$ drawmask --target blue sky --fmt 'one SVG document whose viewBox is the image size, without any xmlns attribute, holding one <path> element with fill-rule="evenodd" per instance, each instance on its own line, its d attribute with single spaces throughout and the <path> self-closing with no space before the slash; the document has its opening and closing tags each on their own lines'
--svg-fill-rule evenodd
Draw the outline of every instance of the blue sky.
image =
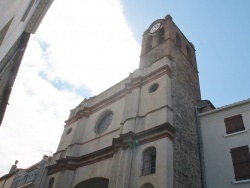
<svg viewBox="0 0 250 188">
<path fill-rule="evenodd" d="M 217 107 L 226 105 L 249 98 L 250 94 L 249 82 L 250 78 L 249 70 L 250 38 L 250 1 L 246 0 L 211 1 L 149 0 L 57 0 L 52 5 L 35 34 L 31 37 L 10 97 L 9 104 L 0 131 L 0 138 L 6 142 L 0 142 L 1 159 L 0 164 L 0 176 L 8 172 L 15 160 L 19 160 L 18 168 L 26 168 L 42 159 L 43 154 L 49 154 L 40 151 L 49 151 L 56 152 L 59 141 L 64 128 L 64 122 L 68 117 L 71 109 L 76 107 L 83 99 L 96 95 L 122 80 L 139 67 L 140 46 L 143 32 L 157 19 L 162 19 L 168 14 L 172 15 L 173 20 L 187 38 L 195 47 L 202 95 L 202 99 L 208 99 Z M 8 142 L 8 147 L 4 144 Z"/>
<path fill-rule="evenodd" d="M 141 45 L 142 34 L 154 20 L 165 17 L 169 13 L 174 21 L 188 39 L 189 41 L 193 43 L 196 49 L 196 55 L 199 71 L 202 99 L 208 99 L 217 107 L 223 106 L 229 104 L 246 99 L 250 97 L 250 89 L 249 85 L 250 76 L 249 72 L 250 68 L 249 54 L 250 54 L 250 1 L 244 0 L 238 1 L 234 0 L 224 1 L 212 0 L 208 1 L 194 0 L 187 1 L 159 0 L 123 0 L 124 13 L 130 27 L 137 42 Z"/>
</svg>

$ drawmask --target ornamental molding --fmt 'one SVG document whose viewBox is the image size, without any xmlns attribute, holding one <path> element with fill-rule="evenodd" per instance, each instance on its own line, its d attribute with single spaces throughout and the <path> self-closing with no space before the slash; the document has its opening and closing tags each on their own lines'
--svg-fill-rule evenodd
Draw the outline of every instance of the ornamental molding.
<svg viewBox="0 0 250 188">
<path fill-rule="evenodd" d="M 92 114 L 123 98 L 127 95 L 125 94 L 131 94 L 133 89 L 141 88 L 142 86 L 147 84 L 167 74 L 171 79 L 172 75 L 172 71 L 171 68 L 167 65 L 165 65 L 155 70 L 144 76 L 138 76 L 134 78 L 131 78 L 132 74 L 128 77 L 128 81 L 123 89 L 117 92 L 103 100 L 95 104 L 90 107 L 84 106 L 83 109 L 79 110 L 74 116 L 65 121 L 65 127 L 66 127 L 71 124 L 84 117 L 87 118 Z M 88 99 L 91 100 L 91 99 L 92 98 Z"/>
<path fill-rule="evenodd" d="M 104 160 L 111 158 L 121 149 L 124 150 L 132 148 L 158 140 L 165 138 L 169 138 L 173 142 L 175 132 L 176 132 L 175 128 L 169 123 L 165 123 L 154 127 L 138 133 L 130 132 L 124 134 L 120 134 L 119 138 L 113 138 L 111 146 L 92 152 L 88 154 L 76 157 L 74 156 L 67 156 L 63 158 L 56 160 L 56 164 L 48 166 L 48 175 L 49 175 L 65 170 L 69 170 L 73 171 L 80 167 L 86 166 Z"/>
</svg>

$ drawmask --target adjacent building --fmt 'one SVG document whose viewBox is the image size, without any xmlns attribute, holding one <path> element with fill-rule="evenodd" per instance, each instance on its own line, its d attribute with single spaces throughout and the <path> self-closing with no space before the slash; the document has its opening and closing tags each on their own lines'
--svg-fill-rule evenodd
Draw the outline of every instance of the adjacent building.
<svg viewBox="0 0 250 188">
<path fill-rule="evenodd" d="M 0 19 L 1 17 L 0 26 L 0 126 L 3 119 L 4 115 L 15 79 L 20 65 L 31 34 L 35 33 L 44 16 L 49 8 L 53 1 L 54 0 L 21 0 L 23 1 L 16 0 L 8 1 L 4 0 L 0 0 Z"/>
<path fill-rule="evenodd" d="M 26 169 L 23 169 L 17 168 L 17 165 L 18 161 L 15 162 L 15 165 L 12 166 L 9 173 L 5 175 L 0 178 L 0 187 L 3 188 L 27 188 L 42 187 L 43 183 L 42 180 L 45 175 L 46 177 L 47 172 L 47 168 L 46 168 L 51 158 L 45 155 L 44 155 L 42 160 L 33 165 Z"/>
<path fill-rule="evenodd" d="M 216 109 L 200 113 L 199 117 L 202 135 L 204 158 L 204 165 L 207 188 L 215 188 L 219 187 L 234 188 L 250 188 L 250 155 L 249 151 L 250 143 L 250 136 L 249 132 L 250 128 L 250 99 L 246 100 Z"/>
</svg>

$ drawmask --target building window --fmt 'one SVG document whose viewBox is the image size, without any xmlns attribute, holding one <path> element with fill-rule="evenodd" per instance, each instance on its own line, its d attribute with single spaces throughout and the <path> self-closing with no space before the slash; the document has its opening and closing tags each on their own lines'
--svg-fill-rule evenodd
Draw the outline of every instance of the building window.
<svg viewBox="0 0 250 188">
<path fill-rule="evenodd" d="M 234 170 L 235 175 L 235 179 L 238 181 L 239 180 L 243 180 L 250 179 L 250 157 L 249 150 L 248 146 L 241 146 L 243 147 L 239 147 L 231 149 L 231 154 Z"/>
<path fill-rule="evenodd" d="M 151 149 L 147 149 L 143 154 L 143 164 L 142 175 L 154 174 L 156 170 L 156 149 L 154 148 L 149 148 Z"/>
<path fill-rule="evenodd" d="M 152 84 L 149 88 L 149 93 L 153 93 L 154 92 L 158 89 L 159 85 L 158 83 L 156 83 Z"/>
<path fill-rule="evenodd" d="M 82 182 L 81 182 L 74 187 L 75 188 L 108 188 L 109 186 L 108 187 L 109 183 L 109 180 L 104 178 L 93 178 L 86 180 Z"/>
<path fill-rule="evenodd" d="M 187 50 L 187 57 L 190 61 L 191 59 L 191 51 L 189 47 L 190 46 L 186 46 Z"/>
<path fill-rule="evenodd" d="M 111 123 L 111 122 L 113 118 L 113 113 L 110 111 L 106 113 L 105 112 L 104 117 L 103 115 L 97 123 L 96 130 L 97 134 L 99 134 L 99 135 L 105 131 Z"/>
<path fill-rule="evenodd" d="M 146 45 L 145 52 L 147 52 L 152 49 L 152 35 L 148 37 L 146 41 Z"/>
<path fill-rule="evenodd" d="M 53 186 L 54 181 L 54 177 L 52 177 L 51 179 L 50 177 L 48 188 L 52 188 Z"/>
<path fill-rule="evenodd" d="M 164 40 L 164 28 L 161 28 L 157 33 L 157 44 L 161 44 Z"/>
<path fill-rule="evenodd" d="M 238 115 L 230 117 L 224 119 L 226 129 L 226 133 L 228 134 L 240 131 L 245 130 L 244 124 L 242 118 L 242 116 L 241 115 Z"/>
<path fill-rule="evenodd" d="M 176 44 L 178 48 L 181 48 L 181 39 L 179 34 L 177 32 L 176 35 Z"/>
<path fill-rule="evenodd" d="M 70 132 L 72 131 L 72 128 L 69 128 L 66 133 L 67 135 L 71 133 Z"/>
</svg>

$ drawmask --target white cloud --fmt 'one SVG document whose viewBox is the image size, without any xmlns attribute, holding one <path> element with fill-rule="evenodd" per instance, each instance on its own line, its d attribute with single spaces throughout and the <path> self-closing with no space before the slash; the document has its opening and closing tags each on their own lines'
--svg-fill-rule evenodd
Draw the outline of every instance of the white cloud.
<svg viewBox="0 0 250 188">
<path fill-rule="evenodd" d="M 10 99 L 0 133 L 1 140 L 0 145 L 1 160 L 0 165 L 0 176 L 8 172 L 15 159 L 19 160 L 18 167 L 25 168 L 33 164 L 41 159 L 43 154 L 42 150 L 55 152 L 63 130 L 64 121 L 68 118 L 69 111 L 82 101 L 83 97 L 89 97 L 87 93 L 97 94 L 123 79 L 139 65 L 139 55 L 140 47 L 133 38 L 132 34 L 122 12 L 122 7 L 119 1 L 113 0 L 73 0 L 69 1 L 63 0 L 53 2 L 53 4 L 35 35 L 31 37 L 28 47 L 17 77 Z M 85 96 L 80 96 L 75 92 L 80 88 L 87 88 L 91 91 L 86 90 Z M 56 82 L 60 85 L 60 89 L 56 86 Z M 66 86 L 61 84 L 66 82 Z"/>
<path fill-rule="evenodd" d="M 46 19 L 42 27 L 36 35 L 41 39 L 47 41 L 51 44 L 48 50 L 51 55 L 50 64 L 51 62 L 51 68 L 47 75 L 49 79 L 57 79 L 68 82 L 76 86 L 85 85 L 95 94 L 99 93 L 120 80 L 128 76 L 129 71 L 133 71 L 138 66 L 139 58 L 139 46 L 133 38 L 130 30 L 122 13 L 122 8 L 119 2 L 115 1 L 102 1 L 98 0 L 90 1 L 82 1 L 74 0 L 69 3 L 63 0 L 54 4 Z M 110 79 L 108 74 L 112 74 L 114 78 Z M 58 9 L 59 3 L 62 9 Z"/>
</svg>

